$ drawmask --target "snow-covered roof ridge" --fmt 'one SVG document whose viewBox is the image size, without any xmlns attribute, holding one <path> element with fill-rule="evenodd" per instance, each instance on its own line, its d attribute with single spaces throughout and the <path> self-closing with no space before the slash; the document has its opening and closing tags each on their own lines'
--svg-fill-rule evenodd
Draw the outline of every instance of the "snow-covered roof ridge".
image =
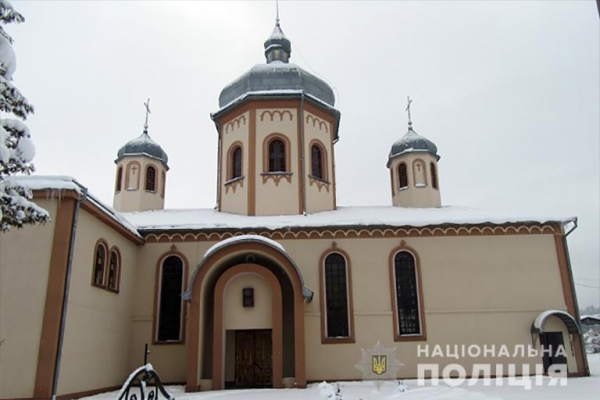
<svg viewBox="0 0 600 400">
<path fill-rule="evenodd" d="M 565 224 L 574 221 L 575 217 L 538 216 L 528 215 L 511 215 L 455 206 L 446 206 L 439 208 L 405 208 L 389 206 L 356 206 L 352 207 L 340 207 L 336 210 L 304 215 L 260 216 L 246 216 L 220 212 L 213 209 L 177 209 L 127 213 L 122 214 L 140 230 L 188 230 L 265 229 L 270 230 L 299 228 L 352 227 L 418 227 L 448 225 L 462 225 L 542 223 L 557 222 Z"/>
<path fill-rule="evenodd" d="M 48 190 L 55 191 L 72 190 L 80 194 L 86 193 L 86 200 L 93 204 L 102 212 L 127 230 L 139 239 L 143 239 L 139 233 L 137 227 L 129 221 L 119 212 L 104 203 L 88 191 L 86 187 L 81 184 L 72 176 L 60 175 L 49 176 L 37 175 L 12 176 L 7 181 L 12 181 L 17 182 L 21 185 L 31 190 Z"/>
</svg>

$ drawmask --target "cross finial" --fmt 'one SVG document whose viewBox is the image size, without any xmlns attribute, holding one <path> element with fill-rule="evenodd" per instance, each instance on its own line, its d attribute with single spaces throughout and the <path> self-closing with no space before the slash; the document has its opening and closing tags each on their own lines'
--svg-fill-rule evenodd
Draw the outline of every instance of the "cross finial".
<svg viewBox="0 0 600 400">
<path fill-rule="evenodd" d="M 146 115 L 145 117 L 144 132 L 148 133 L 147 132 L 148 128 L 148 118 L 150 113 L 151 113 L 149 105 L 150 101 L 149 97 L 144 104 L 144 105 L 146 109 Z"/>
<path fill-rule="evenodd" d="M 408 114 L 408 120 L 409 130 L 412 130 L 412 126 L 411 113 L 410 108 L 412 101 L 408 95 L 407 97 L 407 105 L 406 110 Z"/>
<path fill-rule="evenodd" d="M 279 9 L 278 0 L 276 0 L 276 25 L 279 25 Z"/>
</svg>

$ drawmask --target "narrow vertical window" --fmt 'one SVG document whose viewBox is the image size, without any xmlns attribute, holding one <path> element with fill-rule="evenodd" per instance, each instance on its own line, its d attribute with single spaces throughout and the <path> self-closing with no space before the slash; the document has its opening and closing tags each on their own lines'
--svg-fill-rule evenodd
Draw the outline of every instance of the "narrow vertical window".
<svg viewBox="0 0 600 400">
<path fill-rule="evenodd" d="M 123 168 L 124 167 L 120 166 L 117 171 L 116 184 L 115 191 L 117 192 L 121 191 L 122 185 L 123 172 Z"/>
<path fill-rule="evenodd" d="M 238 178 L 242 176 L 242 150 L 240 146 L 236 146 L 236 148 L 232 151 L 231 156 L 231 174 L 230 179 Z"/>
<path fill-rule="evenodd" d="M 324 179 L 323 166 L 323 156 L 321 148 L 315 144 L 311 148 L 311 172 L 312 176 L 320 179 Z"/>
<path fill-rule="evenodd" d="M 118 252 L 115 250 L 111 250 L 110 254 L 108 274 L 108 280 L 107 284 L 109 290 L 118 291 L 118 287 L 120 268 L 120 261 Z"/>
<path fill-rule="evenodd" d="M 163 170 L 161 175 L 162 175 L 161 197 L 163 198 L 165 197 L 166 181 L 166 174 L 164 170 Z"/>
<path fill-rule="evenodd" d="M 269 172 L 286 172 L 286 159 L 285 146 L 284 142 L 278 139 L 275 139 L 270 142 L 268 146 L 269 156 Z"/>
<path fill-rule="evenodd" d="M 104 277 L 105 277 L 106 247 L 102 243 L 98 243 L 95 250 L 94 260 L 93 277 L 93 285 L 101 287 L 105 286 Z"/>
<path fill-rule="evenodd" d="M 178 256 L 169 256 L 162 263 L 160 274 L 160 284 L 157 341 L 181 341 L 182 315 L 182 300 L 181 295 L 183 291 L 183 262 Z"/>
<path fill-rule="evenodd" d="M 435 164 L 432 161 L 430 164 L 431 176 L 431 180 L 432 186 L 434 189 L 438 189 L 437 175 L 436 168 Z"/>
<path fill-rule="evenodd" d="M 399 186 L 399 188 L 403 188 L 408 187 L 408 180 L 407 167 L 405 163 L 401 163 L 398 168 Z"/>
<path fill-rule="evenodd" d="M 325 260 L 324 276 L 325 280 L 326 323 L 326 337 L 331 338 L 346 338 L 350 336 L 349 321 L 347 273 L 346 262 L 343 256 L 338 253 L 332 253 L 327 256 Z"/>
<path fill-rule="evenodd" d="M 156 190 L 156 169 L 152 166 L 148 166 L 146 170 L 146 180 L 145 189 L 148 191 L 155 192 Z"/>
<path fill-rule="evenodd" d="M 423 188 L 427 186 L 427 178 L 426 165 L 423 160 L 418 159 L 413 162 L 413 179 L 414 187 Z"/>
<path fill-rule="evenodd" d="M 414 256 L 406 251 L 400 251 L 395 255 L 394 260 L 395 289 L 397 312 L 398 332 L 400 336 L 407 335 L 421 335 L 421 328 L 417 274 Z"/>
</svg>

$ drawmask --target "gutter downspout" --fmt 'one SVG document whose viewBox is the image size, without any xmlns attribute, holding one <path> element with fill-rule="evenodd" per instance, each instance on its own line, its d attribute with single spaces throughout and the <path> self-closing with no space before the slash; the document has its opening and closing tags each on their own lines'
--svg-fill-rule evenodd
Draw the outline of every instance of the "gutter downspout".
<svg viewBox="0 0 600 400">
<path fill-rule="evenodd" d="M 52 391 L 52 400 L 56 400 L 57 395 L 58 383 L 62 353 L 67 312 L 71 278 L 74 249 L 74 245 L 76 234 L 80 205 L 86 200 L 88 189 L 74 180 L 73 182 L 82 189 L 80 197 L 76 203 L 71 228 L 71 234 L 69 242 L 69 248 L 65 281 L 63 302 L 61 311 L 60 328 L 58 340 L 58 345 L 53 378 Z"/>
<path fill-rule="evenodd" d="M 573 222 L 574 223 L 573 227 L 564 234 L 562 238 L 563 243 L 563 247 L 565 251 L 566 262 L 569 274 L 569 283 L 571 290 L 573 294 L 573 300 L 575 309 L 575 313 L 574 317 L 579 325 L 581 320 L 579 308 L 574 281 L 571 265 L 570 255 L 568 250 L 567 237 L 570 234 L 577 228 L 577 218 L 575 218 Z M 590 370 L 584 343 L 583 339 L 583 335 L 580 335 L 579 342 L 579 349 L 582 355 L 583 359 L 583 365 L 584 367 L 583 376 L 590 376 Z"/>
<path fill-rule="evenodd" d="M 305 170 L 306 172 L 305 159 L 305 149 L 304 126 L 304 103 L 305 95 L 303 90 L 301 94 L 300 111 L 300 124 L 301 162 L 301 176 L 302 198 L 302 213 L 305 217 L 307 215 L 306 198 L 306 177 Z"/>
<path fill-rule="evenodd" d="M 215 119 L 213 114 L 211 114 L 211 118 L 213 121 L 217 130 L 218 136 L 217 162 L 217 177 L 216 204 L 215 209 L 220 211 L 221 187 L 221 167 L 222 137 L 220 127 L 218 123 Z"/>
</svg>

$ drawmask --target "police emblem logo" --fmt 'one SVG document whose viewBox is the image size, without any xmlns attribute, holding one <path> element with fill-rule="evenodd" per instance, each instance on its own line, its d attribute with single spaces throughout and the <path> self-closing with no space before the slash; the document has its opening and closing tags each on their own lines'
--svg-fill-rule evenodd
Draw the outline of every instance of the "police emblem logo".
<svg viewBox="0 0 600 400">
<path fill-rule="evenodd" d="M 384 375 L 387 373 L 387 364 L 388 366 L 387 354 L 381 354 L 377 355 L 372 355 L 372 371 L 375 375 L 379 376 Z"/>
<path fill-rule="evenodd" d="M 396 359 L 396 348 L 387 348 L 378 341 L 376 345 L 372 348 L 361 349 L 362 359 L 358 364 L 354 365 L 363 372 L 363 379 L 371 379 L 377 382 L 378 387 L 384 380 L 396 379 L 398 369 L 404 365 Z"/>
</svg>

